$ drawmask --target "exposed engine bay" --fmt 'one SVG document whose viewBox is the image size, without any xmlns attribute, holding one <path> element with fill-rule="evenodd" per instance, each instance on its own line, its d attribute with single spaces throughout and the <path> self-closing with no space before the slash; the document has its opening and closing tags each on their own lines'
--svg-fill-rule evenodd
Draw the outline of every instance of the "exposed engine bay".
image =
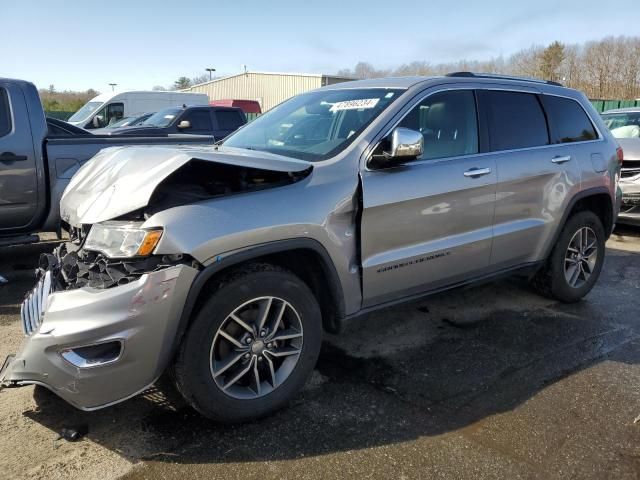
<svg viewBox="0 0 640 480">
<path fill-rule="evenodd" d="M 155 255 L 142 258 L 110 259 L 101 253 L 79 249 L 73 242 L 60 244 L 52 253 L 41 254 L 37 274 L 39 278 L 47 271 L 52 271 L 53 291 L 70 290 L 85 287 L 104 289 L 126 284 L 135 281 L 145 274 L 181 264 L 200 269 L 199 263 L 187 255 Z"/>
<path fill-rule="evenodd" d="M 116 218 L 113 220 L 144 220 L 161 211 L 174 207 L 223 196 L 272 188 L 293 183 L 307 176 L 311 169 L 292 173 L 219 163 L 204 160 L 192 159 L 165 178 L 155 189 L 148 202 L 147 206 Z M 174 265 L 183 264 L 198 268 L 197 262 L 187 255 L 153 255 L 149 257 L 118 259 L 112 259 L 99 252 L 84 250 L 82 246 L 91 226 L 86 224 L 75 228 L 63 222 L 64 229 L 68 231 L 72 241 L 56 248 L 52 254 L 42 254 L 40 261 L 40 271 L 52 270 L 55 290 L 65 290 L 86 287 L 103 289 L 125 284 L 138 279 L 141 275 Z"/>
<path fill-rule="evenodd" d="M 219 163 L 203 160 L 193 159 L 168 176 L 164 181 L 157 186 L 146 207 L 142 211 L 145 219 L 156 213 L 176 206 L 188 204 L 217 197 L 272 188 L 293 183 L 307 176 L 311 169 L 300 172 L 283 172 Z"/>
</svg>

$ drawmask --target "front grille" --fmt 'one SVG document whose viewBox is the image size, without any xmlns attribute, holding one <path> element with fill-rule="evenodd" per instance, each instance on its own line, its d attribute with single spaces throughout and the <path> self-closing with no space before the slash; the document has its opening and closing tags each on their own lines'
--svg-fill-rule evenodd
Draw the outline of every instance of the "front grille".
<svg viewBox="0 0 640 480">
<path fill-rule="evenodd" d="M 632 206 L 636 206 L 640 205 L 640 193 L 623 193 L 622 200 L 622 204 L 625 205 Z"/>
<path fill-rule="evenodd" d="M 621 172 L 621 178 L 629 178 L 640 174 L 640 161 L 624 161 L 622 165 Z"/>
<path fill-rule="evenodd" d="M 47 308 L 48 299 L 49 295 L 52 291 L 52 278 L 51 271 L 46 271 L 32 291 L 27 295 L 21 306 L 21 317 L 23 326 L 23 330 L 26 336 L 32 335 L 39 327 L 42 322 L 43 316 Z"/>
</svg>

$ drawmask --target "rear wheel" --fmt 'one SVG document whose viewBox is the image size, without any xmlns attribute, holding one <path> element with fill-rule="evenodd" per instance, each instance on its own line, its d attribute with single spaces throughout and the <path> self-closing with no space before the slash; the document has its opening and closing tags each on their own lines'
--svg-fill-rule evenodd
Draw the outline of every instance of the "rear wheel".
<svg viewBox="0 0 640 480">
<path fill-rule="evenodd" d="M 602 268 L 605 252 L 605 232 L 599 217 L 591 211 L 583 211 L 574 215 L 567 221 L 553 250 L 545 265 L 535 276 L 532 280 L 533 287 L 542 294 L 566 302 L 574 302 L 585 296 L 594 287 Z"/>
<path fill-rule="evenodd" d="M 175 367 L 176 382 L 179 390 L 188 402 L 203 415 L 219 421 L 231 422 L 244 421 L 265 415 L 285 405 L 303 385 L 311 373 L 319 354 L 321 339 L 321 316 L 317 301 L 307 286 L 292 273 L 269 265 L 254 265 L 236 272 L 225 279 L 196 315 L 181 347 Z"/>
</svg>

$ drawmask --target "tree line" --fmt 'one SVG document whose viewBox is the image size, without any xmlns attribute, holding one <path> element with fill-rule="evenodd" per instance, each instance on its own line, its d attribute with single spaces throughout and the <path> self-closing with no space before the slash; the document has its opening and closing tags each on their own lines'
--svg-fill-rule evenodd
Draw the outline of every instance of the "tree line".
<svg viewBox="0 0 640 480">
<path fill-rule="evenodd" d="M 54 85 L 50 85 L 49 89 L 40 89 L 39 92 L 44 111 L 53 111 L 74 112 L 81 108 L 87 102 L 99 94 L 96 90 L 90 89 L 83 91 L 57 91 Z"/>
<path fill-rule="evenodd" d="M 175 80 L 172 86 L 166 87 L 159 85 L 154 86 L 152 90 L 159 91 L 163 91 L 180 90 L 188 88 L 192 86 L 196 85 L 210 81 L 210 78 L 208 74 L 205 74 L 197 76 L 191 78 L 186 76 L 182 76 Z"/>
<path fill-rule="evenodd" d="M 388 76 L 439 75 L 457 71 L 468 71 L 523 76 L 558 81 L 569 87 L 584 91 L 590 99 L 640 99 L 640 37 L 619 36 L 605 38 L 580 44 L 563 44 L 557 40 L 546 46 L 535 45 L 517 52 L 507 58 L 500 56 L 484 61 L 475 61 L 461 60 L 456 62 L 432 64 L 427 61 L 416 61 L 391 69 L 378 69 L 368 62 L 358 62 L 353 69 L 338 70 L 337 75 L 362 79 Z"/>
</svg>

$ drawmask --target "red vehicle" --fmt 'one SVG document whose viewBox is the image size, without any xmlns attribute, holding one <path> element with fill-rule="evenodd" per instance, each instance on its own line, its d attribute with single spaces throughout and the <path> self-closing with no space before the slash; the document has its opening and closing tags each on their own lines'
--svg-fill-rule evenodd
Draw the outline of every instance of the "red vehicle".
<svg viewBox="0 0 640 480">
<path fill-rule="evenodd" d="M 251 100 L 227 99 L 222 99 L 220 100 L 214 100 L 209 103 L 212 106 L 233 107 L 242 109 L 247 116 L 250 121 L 262 113 L 259 101 Z"/>
</svg>

